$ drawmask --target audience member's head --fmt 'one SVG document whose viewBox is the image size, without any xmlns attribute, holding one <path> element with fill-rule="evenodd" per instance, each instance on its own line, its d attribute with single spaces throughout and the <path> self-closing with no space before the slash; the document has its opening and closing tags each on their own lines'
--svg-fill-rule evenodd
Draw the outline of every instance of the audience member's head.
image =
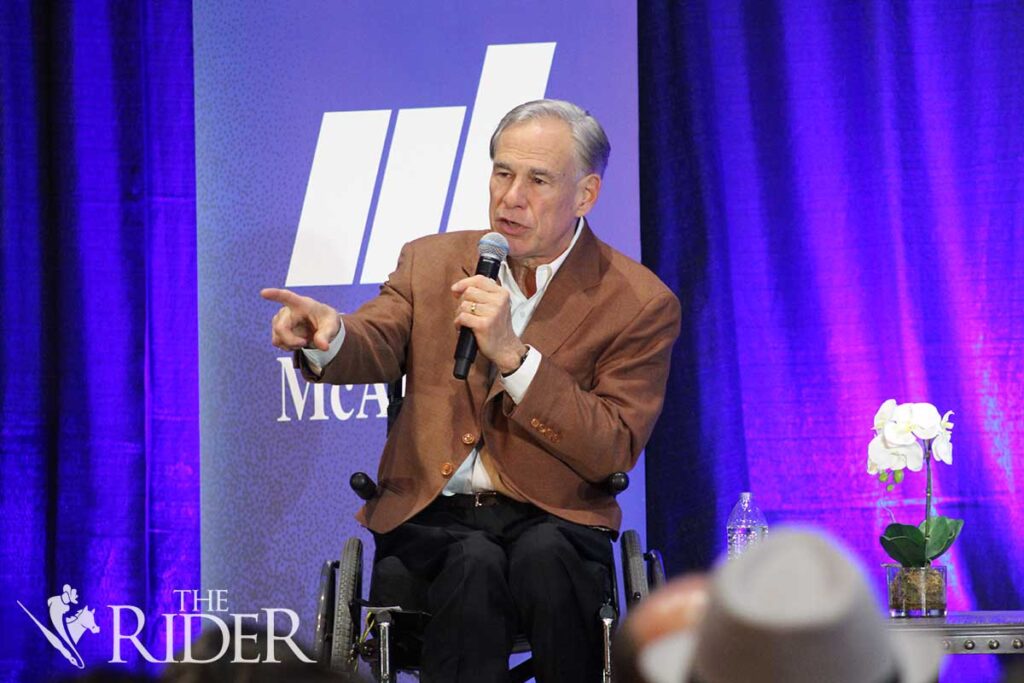
<svg viewBox="0 0 1024 683">
<path fill-rule="evenodd" d="M 648 646 L 640 655 L 640 669 L 650 683 L 743 683 L 747 681 L 798 683 L 919 683 L 936 679 L 942 653 L 936 643 L 886 628 L 879 605 L 857 561 L 836 542 L 820 532 L 797 528 L 782 528 L 735 561 L 720 564 L 712 574 L 708 607 L 695 637 L 685 632 L 669 635 Z"/>
<path fill-rule="evenodd" d="M 670 634 L 680 636 L 693 635 L 703 616 L 707 606 L 709 581 L 707 575 L 694 573 L 674 579 L 650 595 L 632 608 L 615 635 L 613 646 L 613 667 L 616 683 L 644 683 L 644 678 L 638 668 L 638 654 L 655 642 Z M 675 642 L 677 647 L 683 646 L 681 640 L 677 638 Z"/>
</svg>

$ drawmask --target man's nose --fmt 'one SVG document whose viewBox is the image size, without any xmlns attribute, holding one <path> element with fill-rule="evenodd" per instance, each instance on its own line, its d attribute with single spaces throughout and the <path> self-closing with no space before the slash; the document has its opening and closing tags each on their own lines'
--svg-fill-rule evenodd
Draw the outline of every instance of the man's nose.
<svg viewBox="0 0 1024 683">
<path fill-rule="evenodd" d="M 505 206 L 513 208 L 521 206 L 524 201 L 525 193 L 522 179 L 516 178 L 509 185 L 506 191 L 502 197 L 502 202 Z"/>
</svg>

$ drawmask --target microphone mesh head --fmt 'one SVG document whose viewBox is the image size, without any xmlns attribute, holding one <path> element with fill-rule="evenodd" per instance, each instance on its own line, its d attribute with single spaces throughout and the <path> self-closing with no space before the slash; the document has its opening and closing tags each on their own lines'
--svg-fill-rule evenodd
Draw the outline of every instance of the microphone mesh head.
<svg viewBox="0 0 1024 683">
<path fill-rule="evenodd" d="M 502 261 L 506 258 L 509 250 L 509 244 L 504 235 L 496 232 L 487 232 L 480 240 L 478 244 L 478 252 L 481 257 L 487 257 Z"/>
</svg>

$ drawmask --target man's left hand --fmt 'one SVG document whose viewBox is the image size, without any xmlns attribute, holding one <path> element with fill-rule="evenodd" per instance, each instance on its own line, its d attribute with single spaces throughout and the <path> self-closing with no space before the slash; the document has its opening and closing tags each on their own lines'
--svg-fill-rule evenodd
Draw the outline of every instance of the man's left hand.
<svg viewBox="0 0 1024 683">
<path fill-rule="evenodd" d="M 501 373 L 506 374 L 518 369 L 522 357 L 526 350 L 526 346 L 515 333 L 512 327 L 509 292 L 498 283 L 482 275 L 475 275 L 456 282 L 451 289 L 453 295 L 460 300 L 454 322 L 457 327 L 465 327 L 472 330 L 477 341 L 479 352 L 493 362 Z"/>
</svg>

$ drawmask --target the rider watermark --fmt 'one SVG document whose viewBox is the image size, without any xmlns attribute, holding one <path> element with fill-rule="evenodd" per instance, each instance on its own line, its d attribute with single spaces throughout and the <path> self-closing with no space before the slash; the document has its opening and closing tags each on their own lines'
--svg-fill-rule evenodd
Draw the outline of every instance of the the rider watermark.
<svg viewBox="0 0 1024 683">
<path fill-rule="evenodd" d="M 61 594 L 50 597 L 47 601 L 48 612 L 53 632 L 38 619 L 19 601 L 17 602 L 28 615 L 55 649 L 62 653 L 68 661 L 79 669 L 84 668 L 85 664 L 77 649 L 77 644 L 84 632 L 98 633 L 100 629 L 95 622 L 95 610 L 91 610 L 87 605 L 70 614 L 73 605 L 78 603 L 78 592 L 68 584 L 64 584 Z"/>
<path fill-rule="evenodd" d="M 165 640 L 162 653 L 151 644 L 148 648 L 139 637 L 147 623 L 145 611 L 134 605 L 107 605 L 110 611 L 111 657 L 108 662 L 112 664 L 126 664 L 136 654 L 151 664 L 172 663 L 207 664 L 229 656 L 232 663 L 281 663 L 282 644 L 301 662 L 314 663 L 292 639 L 300 626 L 298 614 L 287 608 L 265 608 L 249 613 L 231 613 L 228 606 L 228 590 L 173 590 L 175 607 L 180 611 L 158 615 L 163 622 Z M 65 583 L 61 594 L 51 597 L 47 603 L 52 630 L 35 617 L 19 600 L 18 603 L 52 645 L 77 668 L 84 668 L 85 664 L 76 646 L 84 631 L 100 632 L 93 609 L 86 606 L 72 613 L 72 606 L 78 603 L 78 592 Z M 220 632 L 220 648 L 215 653 L 205 652 L 206 657 L 199 657 L 193 650 L 194 641 L 203 627 Z M 253 643 L 260 641 L 261 647 L 255 656 L 246 642 Z M 184 646 L 176 653 L 173 644 L 180 639 Z M 279 626 L 285 626 L 283 634 L 278 632 Z"/>
</svg>

